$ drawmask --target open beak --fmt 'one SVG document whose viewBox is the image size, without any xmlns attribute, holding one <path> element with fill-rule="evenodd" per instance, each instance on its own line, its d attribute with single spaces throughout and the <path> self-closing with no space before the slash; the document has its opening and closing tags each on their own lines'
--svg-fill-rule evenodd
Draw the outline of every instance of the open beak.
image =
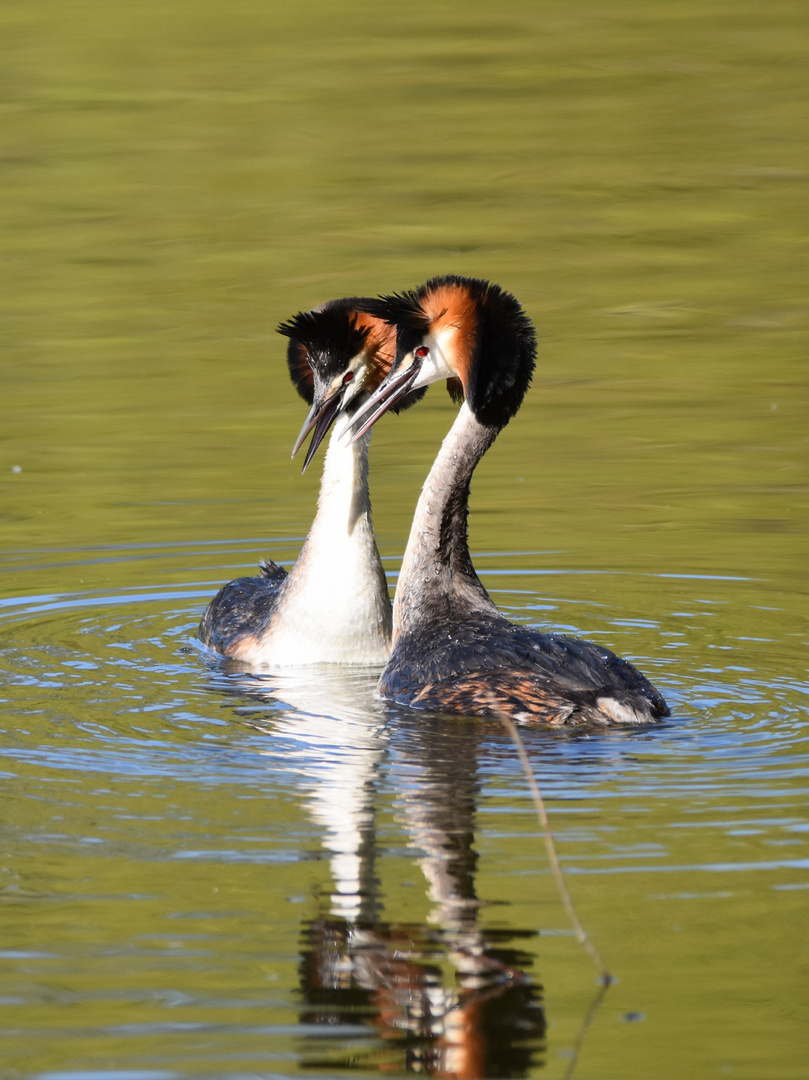
<svg viewBox="0 0 809 1080">
<path fill-rule="evenodd" d="M 420 370 L 420 364 L 414 361 L 410 366 L 397 372 L 391 372 L 370 397 L 355 413 L 352 422 L 350 443 L 354 443 L 366 433 L 389 409 L 393 407 L 408 393 Z"/>
<path fill-rule="evenodd" d="M 292 454 L 293 459 L 310 432 L 314 427 L 314 433 L 304 460 L 302 472 L 305 472 L 316 452 L 339 412 L 343 402 L 343 395 L 342 388 L 323 401 L 315 400 L 306 418 L 293 447 Z"/>
</svg>

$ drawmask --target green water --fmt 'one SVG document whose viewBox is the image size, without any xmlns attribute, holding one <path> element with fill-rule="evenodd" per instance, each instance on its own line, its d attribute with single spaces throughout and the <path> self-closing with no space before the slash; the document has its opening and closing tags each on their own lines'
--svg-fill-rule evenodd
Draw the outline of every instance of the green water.
<svg viewBox="0 0 809 1080">
<path fill-rule="evenodd" d="M 807 615 L 809 611 L 809 147 L 809 11 L 804 3 L 417 3 L 395 8 L 372 3 L 24 4 L 10 0 L 0 8 L 0 707 L 4 841 L 0 861 L 0 1076 L 75 1080 L 407 1073 L 466 1076 L 803 1078 L 809 1057 Z M 594 637 L 636 661 L 674 704 L 675 722 L 655 732 L 577 739 L 525 733 L 581 918 L 618 979 L 586 1023 L 597 988 L 593 968 L 567 928 L 511 743 L 488 725 L 414 719 L 375 704 L 368 675 L 267 687 L 210 668 L 192 645 L 196 620 L 215 588 L 268 556 L 293 561 L 312 517 L 319 476 L 288 460 L 303 410 L 287 379 L 276 323 L 331 297 L 401 289 L 447 271 L 492 278 L 516 294 L 538 326 L 541 357 L 531 393 L 474 477 L 470 541 L 484 582 L 511 618 Z M 379 543 L 393 585 L 420 484 L 454 411 L 437 387 L 419 408 L 374 429 L 371 485 Z"/>
</svg>

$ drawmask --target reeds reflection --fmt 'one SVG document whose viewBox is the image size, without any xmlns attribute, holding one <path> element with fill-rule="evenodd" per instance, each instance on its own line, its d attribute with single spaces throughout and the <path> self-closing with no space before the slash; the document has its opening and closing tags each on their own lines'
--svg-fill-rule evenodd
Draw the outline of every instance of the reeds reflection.
<svg viewBox="0 0 809 1080">
<path fill-rule="evenodd" d="M 444 1077 L 521 1077 L 544 1055 L 545 1020 L 540 987 L 530 975 L 533 958 L 518 942 L 537 937 L 536 929 L 495 931 L 482 925 L 475 881 L 478 855 L 474 848 L 475 814 L 479 795 L 477 726 L 420 719 L 403 721 L 373 697 L 374 677 L 365 673 L 332 671 L 286 675 L 265 682 L 231 672 L 226 682 L 231 693 L 274 698 L 290 706 L 287 711 L 251 723 L 293 747 L 287 764 L 300 775 L 302 797 L 313 820 L 322 828 L 322 843 L 329 855 L 334 890 L 324 901 L 325 910 L 301 924 L 299 977 L 302 1066 L 310 1068 L 370 1071 L 409 1071 Z M 407 833 L 432 906 L 425 920 L 386 920 L 384 898 L 376 868 L 379 851 L 375 823 L 378 777 L 382 766 L 396 794 L 397 820 Z"/>
</svg>

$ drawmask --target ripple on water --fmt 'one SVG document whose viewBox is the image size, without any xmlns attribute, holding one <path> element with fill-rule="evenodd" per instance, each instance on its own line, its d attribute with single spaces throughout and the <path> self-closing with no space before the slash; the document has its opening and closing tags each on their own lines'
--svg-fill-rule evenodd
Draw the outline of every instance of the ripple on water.
<svg viewBox="0 0 809 1080">
<path fill-rule="evenodd" d="M 440 999 L 462 1008 L 464 976 L 458 957 L 481 956 L 501 981 L 492 992 L 541 1057 L 545 1026 L 537 988 L 540 980 L 555 1015 L 575 950 L 550 882 L 524 777 L 507 734 L 491 722 L 431 717 L 384 705 L 374 698 L 375 673 L 362 670 L 304 671 L 257 677 L 218 664 L 193 642 L 200 611 L 218 584 L 208 566 L 210 549 L 96 551 L 82 574 L 102 566 L 124 583 L 148 569 L 152 580 L 55 592 L 43 587 L 43 560 L 15 567 L 18 594 L 0 603 L 0 659 L 6 720 L 3 746 L 4 784 L 15 808 L 6 825 L 12 873 L 6 893 L 25 917 L 12 925 L 9 986 L 23 1011 L 40 1000 L 22 966 L 37 964 L 41 983 L 70 982 L 72 970 L 93 984 L 96 1003 L 135 993 L 127 978 L 156 992 L 171 978 L 177 1013 L 204 1035 L 231 1029 L 238 1041 L 267 1039 L 284 1055 L 295 1038 L 313 1060 L 328 1030 L 331 1061 L 346 1061 L 361 1040 L 378 1040 L 372 990 L 353 1000 L 350 1024 L 343 996 L 312 987 L 304 972 L 331 972 L 335 989 L 347 978 L 358 994 L 374 969 L 392 980 L 425 980 L 423 1014 Z M 651 730 L 594 733 L 521 730 L 552 820 L 562 864 L 621 977 L 615 1007 L 621 1013 L 681 1014 L 683 999 L 714 1023 L 719 978 L 705 975 L 705 955 L 725 987 L 741 985 L 757 949 L 789 971 L 789 957 L 758 917 L 779 897 L 778 921 L 797 935 L 809 867 L 807 681 L 802 652 L 782 645 L 787 595 L 762 611 L 744 579 L 655 579 L 655 618 L 631 613 L 618 575 L 544 574 L 504 552 L 502 571 L 482 575 L 511 618 L 593 637 L 631 658 L 659 684 L 674 707 L 674 718 Z M 224 985 L 255 986 L 256 950 L 278 994 L 255 1001 L 288 1020 L 257 1035 L 250 1006 L 221 991 Z M 159 1043 L 166 1036 L 161 1002 L 150 999 L 154 1016 L 136 1030 Z M 409 1039 L 406 1009 L 380 1043 Z M 30 904 L 54 912 L 31 939 Z M 115 1024 L 102 1037 L 123 1048 L 134 1036 Z M 166 923 L 194 917 L 195 934 L 166 932 Z M 771 978 L 759 975 L 759 993 L 782 993 Z M 755 607 L 756 636 L 741 632 Z M 724 925 L 735 924 L 738 941 L 729 942 Z M 232 573 L 244 572 L 235 548 Z M 705 989 L 693 989 L 697 968 Z"/>
</svg>

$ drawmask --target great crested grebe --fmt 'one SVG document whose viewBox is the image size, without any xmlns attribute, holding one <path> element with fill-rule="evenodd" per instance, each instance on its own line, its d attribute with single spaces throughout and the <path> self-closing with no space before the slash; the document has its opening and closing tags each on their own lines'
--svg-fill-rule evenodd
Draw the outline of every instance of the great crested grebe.
<svg viewBox="0 0 809 1080">
<path fill-rule="evenodd" d="M 374 422 L 403 395 L 445 378 L 464 401 L 431 469 L 418 502 L 396 590 L 393 613 L 393 649 L 377 690 L 383 698 L 425 710 L 490 717 L 504 711 L 518 721 L 534 720 L 555 725 L 636 725 L 652 723 L 670 714 L 657 689 L 628 662 L 598 644 L 513 624 L 500 613 L 476 575 L 468 549 L 467 518 L 471 476 L 478 462 L 520 407 L 533 372 L 537 341 L 533 325 L 515 298 L 495 284 L 467 277 L 435 277 L 416 290 L 383 298 L 388 317 L 397 327 L 396 359 L 386 379 L 353 417 L 354 438 L 364 438 Z"/>
<path fill-rule="evenodd" d="M 209 604 L 199 624 L 198 639 L 222 655 L 258 667 L 287 667 L 321 663 L 384 664 L 390 652 L 391 602 L 373 531 L 368 483 L 368 434 L 348 446 L 345 438 L 356 408 L 381 382 L 391 367 L 395 345 L 395 328 L 369 312 L 376 302 L 361 298 L 345 298 L 299 314 L 277 328 L 289 340 L 287 357 L 290 375 L 298 392 L 312 406 L 293 449 L 293 456 L 311 430 L 315 429 L 303 469 L 337 417 L 324 463 L 317 513 L 297 560 L 289 573 L 273 562 L 262 562 L 259 576 L 239 578 L 224 586 Z M 423 395 L 419 390 L 401 403 L 405 407 Z"/>
</svg>

